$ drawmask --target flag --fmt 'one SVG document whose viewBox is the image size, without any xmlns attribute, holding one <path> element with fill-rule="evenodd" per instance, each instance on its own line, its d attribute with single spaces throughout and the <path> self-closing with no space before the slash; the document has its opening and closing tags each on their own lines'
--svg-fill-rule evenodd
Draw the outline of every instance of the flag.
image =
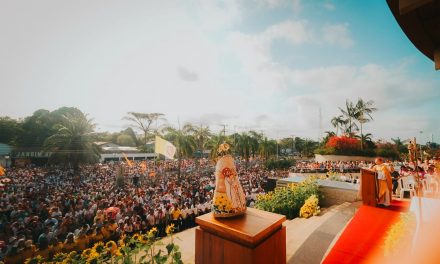
<svg viewBox="0 0 440 264">
<path fill-rule="evenodd" d="M 125 153 L 122 153 L 129 167 L 132 167 L 133 163 L 131 160 L 129 160 Z"/>
<path fill-rule="evenodd" d="M 161 154 L 170 159 L 173 159 L 176 152 L 176 147 L 171 143 L 165 140 L 158 136 L 156 136 L 155 139 L 155 153 L 157 153 Z"/>
</svg>

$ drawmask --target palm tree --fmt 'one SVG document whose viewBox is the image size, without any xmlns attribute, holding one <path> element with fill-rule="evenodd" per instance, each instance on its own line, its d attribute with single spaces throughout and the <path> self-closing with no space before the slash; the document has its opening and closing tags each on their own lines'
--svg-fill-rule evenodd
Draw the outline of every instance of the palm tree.
<svg viewBox="0 0 440 264">
<path fill-rule="evenodd" d="M 259 149 L 259 145 L 260 143 L 263 139 L 263 134 L 251 130 L 250 132 L 249 130 L 250 142 L 250 146 L 252 157 L 255 157 L 257 153 L 258 155 Z"/>
<path fill-rule="evenodd" d="M 274 140 L 270 140 L 266 137 L 260 142 L 259 147 L 259 152 L 260 156 L 264 158 L 266 160 L 272 155 L 276 153 L 276 146 L 277 142 Z"/>
<path fill-rule="evenodd" d="M 176 150 L 178 161 L 178 179 L 181 180 L 181 164 L 184 157 L 188 158 L 192 156 L 196 148 L 196 143 L 194 137 L 190 133 L 190 126 L 186 125 L 183 129 L 176 129 L 170 126 L 163 129 L 165 133 L 165 138 L 173 143 L 176 148 Z"/>
<path fill-rule="evenodd" d="M 235 148 L 238 153 L 246 162 L 246 167 L 248 166 L 249 160 L 255 141 L 248 133 L 242 132 L 244 133 L 238 134 L 238 136 L 234 139 L 236 140 L 235 144 Z"/>
<path fill-rule="evenodd" d="M 127 113 L 129 114 L 122 119 L 130 121 L 134 124 L 135 128 L 143 132 L 144 135 L 143 140 L 144 145 L 146 145 L 148 141 L 148 134 L 151 129 L 151 126 L 154 121 L 156 121 L 156 126 L 159 119 L 163 119 L 164 114 L 160 113 L 145 113 L 133 112 L 129 112 Z"/>
<path fill-rule="evenodd" d="M 370 100 L 366 102 L 363 99 L 359 98 L 356 104 L 355 109 L 355 119 L 360 123 L 361 141 L 361 149 L 363 149 L 363 136 L 362 138 L 363 130 L 363 124 L 373 120 L 372 116 L 371 114 L 378 109 L 371 106 L 374 104 L 374 101 Z"/>
<path fill-rule="evenodd" d="M 334 117 L 331 119 L 331 123 L 336 129 L 336 133 L 334 134 L 338 135 L 339 130 L 340 126 L 342 129 L 342 127 L 346 122 L 346 121 L 343 117 L 343 115 L 338 115 L 340 116 Z"/>
<path fill-rule="evenodd" d="M 345 109 L 339 108 L 342 113 L 347 119 L 348 126 L 346 126 L 345 132 L 349 134 L 349 136 L 352 136 L 353 132 L 353 128 L 355 128 L 357 127 L 353 120 L 356 120 L 356 116 L 357 112 L 356 108 L 353 103 L 354 102 L 350 102 L 347 98 L 346 102 L 346 106 Z"/>
<path fill-rule="evenodd" d="M 211 136 L 211 134 L 210 130 L 208 126 L 205 127 L 201 125 L 199 127 L 188 124 L 187 126 L 186 124 L 186 129 L 192 134 L 195 140 L 197 149 L 199 151 L 203 154 L 204 149 L 207 142 Z"/>
<path fill-rule="evenodd" d="M 397 139 L 391 138 L 391 139 L 396 146 L 397 151 L 401 152 L 399 153 L 403 153 L 407 152 L 407 148 L 404 143 L 406 142 L 404 140 L 403 142 L 400 138 L 400 137 L 395 138 Z"/>
<path fill-rule="evenodd" d="M 91 119 L 87 119 L 87 116 L 82 113 L 72 113 L 61 116 L 61 123 L 54 126 L 55 134 L 54 134 L 46 139 L 44 145 L 44 150 L 47 152 L 51 152 L 50 160 L 66 164 L 70 164 L 73 168 L 75 173 L 79 171 L 79 163 L 98 162 L 100 155 L 99 147 L 93 143 L 95 138 L 94 133 L 94 129 L 95 125 L 93 124 Z"/>
<path fill-rule="evenodd" d="M 186 129 L 191 133 L 194 138 L 196 145 L 196 149 L 200 154 L 200 156 L 196 158 L 199 159 L 204 156 L 203 155 L 205 148 L 205 146 L 211 135 L 211 134 L 210 130 L 208 126 L 204 127 L 201 124 L 199 127 L 188 124 Z M 199 162 L 195 162 L 197 170 L 199 167 Z"/>
<path fill-rule="evenodd" d="M 372 140 L 372 134 L 370 133 L 366 133 L 368 134 L 362 134 L 359 136 L 354 136 L 357 138 L 361 140 L 361 142 L 368 143 L 367 146 L 368 148 L 368 145 L 373 146 L 374 144 Z"/>
</svg>

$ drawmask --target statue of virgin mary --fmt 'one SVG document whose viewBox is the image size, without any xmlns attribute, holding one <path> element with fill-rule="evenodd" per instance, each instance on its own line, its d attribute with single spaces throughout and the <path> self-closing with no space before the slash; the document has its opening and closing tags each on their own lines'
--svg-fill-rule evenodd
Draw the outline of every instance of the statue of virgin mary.
<svg viewBox="0 0 440 264">
<path fill-rule="evenodd" d="M 213 200 L 213 213 L 214 217 L 230 217 L 240 215 L 246 213 L 246 201 L 244 192 L 240 183 L 233 158 L 229 153 L 230 148 L 228 144 L 224 143 L 219 146 L 218 153 L 219 158 L 217 162 L 215 171 L 216 185 Z"/>
</svg>

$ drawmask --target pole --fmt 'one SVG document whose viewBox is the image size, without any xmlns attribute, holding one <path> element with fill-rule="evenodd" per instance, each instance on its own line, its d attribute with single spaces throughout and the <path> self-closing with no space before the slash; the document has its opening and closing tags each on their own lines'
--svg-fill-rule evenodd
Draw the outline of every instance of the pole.
<svg viewBox="0 0 440 264">
<path fill-rule="evenodd" d="M 422 146 L 420 142 L 420 154 L 421 162 L 423 162 L 423 155 Z M 421 140 L 423 132 L 424 131 L 420 131 L 420 136 L 421 134 L 420 138 Z"/>
<path fill-rule="evenodd" d="M 417 156 L 415 152 L 414 154 L 414 163 L 416 174 L 417 190 L 416 188 L 418 198 L 419 214 L 420 223 L 423 223 L 422 218 L 422 203 L 421 198 L 422 194 L 421 191 L 422 186 L 420 181 L 418 165 Z M 414 150 L 417 151 L 417 146 L 416 139 L 414 136 L 414 143 L 415 147 Z"/>
</svg>

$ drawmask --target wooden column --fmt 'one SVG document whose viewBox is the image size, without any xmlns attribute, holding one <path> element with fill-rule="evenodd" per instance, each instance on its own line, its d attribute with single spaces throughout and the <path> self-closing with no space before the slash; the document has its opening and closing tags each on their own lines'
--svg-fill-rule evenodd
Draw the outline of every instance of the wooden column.
<svg viewBox="0 0 440 264">
<path fill-rule="evenodd" d="M 246 214 L 242 216 L 231 218 L 214 218 L 211 213 L 200 216 L 196 218 L 196 222 L 200 226 L 196 229 L 195 252 L 195 263 L 199 264 L 206 263 L 212 264 L 231 263 L 238 263 L 242 264 L 253 263 L 262 263 L 266 264 L 273 263 L 286 263 L 286 230 L 282 223 L 286 220 L 285 216 L 271 213 L 251 208 L 248 208 Z"/>
</svg>

